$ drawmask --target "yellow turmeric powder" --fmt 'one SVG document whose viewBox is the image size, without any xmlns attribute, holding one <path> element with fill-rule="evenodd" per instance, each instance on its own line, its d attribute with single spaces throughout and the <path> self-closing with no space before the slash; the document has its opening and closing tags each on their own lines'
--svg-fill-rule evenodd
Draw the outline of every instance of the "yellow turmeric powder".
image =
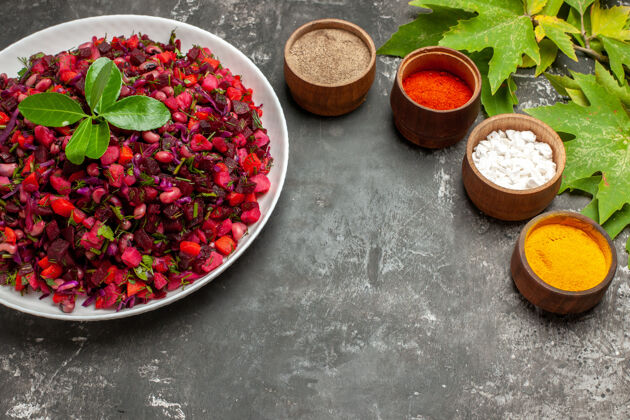
<svg viewBox="0 0 630 420">
<path fill-rule="evenodd" d="M 581 291 L 591 289 L 603 281 L 608 271 L 609 262 L 597 241 L 591 236 L 580 228 L 564 224 L 557 223 L 540 226 L 529 233 L 525 241 L 525 253 L 527 261 L 534 272 L 546 283 L 558 289 L 569 291 Z"/>
</svg>

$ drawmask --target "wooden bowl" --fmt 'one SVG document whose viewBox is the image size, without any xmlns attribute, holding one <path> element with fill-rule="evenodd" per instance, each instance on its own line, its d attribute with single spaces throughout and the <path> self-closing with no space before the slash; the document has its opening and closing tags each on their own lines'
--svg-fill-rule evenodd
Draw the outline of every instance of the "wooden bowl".
<svg viewBox="0 0 630 420">
<path fill-rule="evenodd" d="M 322 19 L 307 23 L 296 30 L 286 42 L 284 52 L 284 68 L 285 80 L 295 101 L 304 109 L 315 114 L 325 116 L 337 116 L 351 112 L 364 102 L 375 77 L 376 49 L 372 38 L 361 28 L 353 23 L 338 19 Z M 364 72 L 356 78 L 342 84 L 335 84 L 327 85 L 310 82 L 304 79 L 292 69 L 287 60 L 291 48 L 297 39 L 307 33 L 319 29 L 340 29 L 348 31 L 356 35 L 365 43 L 370 53 L 370 61 Z"/>
<path fill-rule="evenodd" d="M 480 110 L 481 75 L 475 64 L 466 56 L 458 51 L 446 47 L 432 46 L 418 49 L 407 55 L 400 63 L 390 96 L 390 101 L 396 127 L 406 139 L 420 146 L 428 148 L 443 148 L 454 144 L 464 138 L 468 130 L 474 122 Z M 450 110 L 437 110 L 425 107 L 412 100 L 406 93 L 403 87 L 403 80 L 411 74 L 422 70 L 440 70 L 447 71 L 465 81 L 472 90 L 473 94 L 469 101 L 461 107 Z"/>
<path fill-rule="evenodd" d="M 546 212 L 531 220 L 523 229 L 518 239 L 511 258 L 511 272 L 514 283 L 522 295 L 533 304 L 547 311 L 559 314 L 572 314 L 587 311 L 599 303 L 610 284 L 615 274 L 617 266 L 616 250 L 609 236 L 599 225 L 589 218 L 578 213 L 563 211 Z M 588 290 L 575 292 L 558 289 L 546 283 L 534 273 L 525 256 L 525 241 L 530 233 L 540 226 L 553 223 L 568 224 L 582 229 L 598 243 L 603 252 L 609 267 L 606 277 L 596 286 Z"/>
<path fill-rule="evenodd" d="M 462 166 L 462 177 L 465 189 L 472 202 L 482 211 L 488 215 L 501 220 L 515 221 L 528 219 L 542 212 L 551 202 L 555 197 L 560 187 L 562 173 L 565 166 L 566 156 L 563 142 L 556 132 L 543 122 L 527 115 L 517 114 L 501 114 L 485 120 L 472 131 L 468 139 L 466 151 Z M 536 136 L 536 140 L 549 144 L 553 153 L 553 159 L 556 165 L 556 174 L 550 181 L 538 187 L 525 190 L 517 190 L 501 187 L 483 176 L 476 167 L 472 159 L 473 149 L 493 131 L 509 129 L 520 131 L 532 131 Z"/>
</svg>

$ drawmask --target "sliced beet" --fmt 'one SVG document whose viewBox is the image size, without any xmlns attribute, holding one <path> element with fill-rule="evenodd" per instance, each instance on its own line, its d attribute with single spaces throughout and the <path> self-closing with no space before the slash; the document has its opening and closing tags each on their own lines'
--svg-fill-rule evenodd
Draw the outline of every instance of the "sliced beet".
<svg viewBox="0 0 630 420">
<path fill-rule="evenodd" d="M 181 223 L 180 219 L 176 219 L 174 220 L 165 220 L 163 223 L 165 232 L 180 232 L 183 228 L 182 221 Z"/>
<path fill-rule="evenodd" d="M 66 239 L 70 244 L 74 243 L 75 235 L 75 229 L 73 226 L 69 226 L 65 228 L 61 231 L 62 238 Z"/>
<path fill-rule="evenodd" d="M 111 44 L 106 41 L 102 41 L 97 47 L 99 51 L 102 55 L 104 55 L 108 54 L 111 50 Z"/>
<path fill-rule="evenodd" d="M 183 215 L 182 209 L 177 204 L 173 203 L 166 206 L 163 210 L 163 215 L 167 218 L 173 220 L 177 219 Z"/>
<path fill-rule="evenodd" d="M 64 256 L 68 251 L 70 247 L 70 243 L 64 239 L 58 238 L 52 242 L 48 248 L 47 252 L 49 259 L 56 261 L 62 261 Z"/>
<path fill-rule="evenodd" d="M 45 229 L 46 233 L 47 236 L 50 241 L 54 241 L 60 234 L 60 230 L 57 221 L 53 219 L 47 224 Z"/>
<path fill-rule="evenodd" d="M 146 58 L 146 57 L 145 53 L 141 50 L 137 48 L 131 52 L 130 57 L 130 61 L 132 65 L 138 66 L 144 62 L 145 62 Z"/>
<path fill-rule="evenodd" d="M 146 252 L 150 252 L 152 250 L 153 242 L 152 238 L 147 233 L 144 229 L 138 229 L 134 234 L 134 242 L 141 248 Z"/>
</svg>

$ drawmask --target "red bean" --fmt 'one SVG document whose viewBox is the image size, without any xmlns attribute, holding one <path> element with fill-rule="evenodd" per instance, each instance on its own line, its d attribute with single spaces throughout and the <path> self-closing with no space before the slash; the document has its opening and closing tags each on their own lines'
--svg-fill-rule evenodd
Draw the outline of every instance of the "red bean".
<svg viewBox="0 0 630 420">
<path fill-rule="evenodd" d="M 129 96 L 131 94 L 131 90 L 126 86 L 124 86 L 121 88 L 120 95 L 121 98 Z"/>
<path fill-rule="evenodd" d="M 4 242 L 0 244 L 0 252 L 4 251 L 7 252 L 12 255 L 17 251 L 17 246 L 15 245 L 10 244 L 6 242 Z"/>
<path fill-rule="evenodd" d="M 185 123 L 188 121 L 188 117 L 183 113 L 178 111 L 176 113 L 175 111 L 172 115 L 173 120 L 180 123 Z"/>
<path fill-rule="evenodd" d="M 104 188 L 100 187 L 98 188 L 96 188 L 92 193 L 92 198 L 96 203 L 100 203 L 100 202 L 102 198 L 106 193 L 106 191 Z"/>
<path fill-rule="evenodd" d="M 11 177 L 13 173 L 17 167 L 17 163 L 12 163 L 8 164 L 0 164 L 0 176 L 2 176 Z"/>
<path fill-rule="evenodd" d="M 160 140 L 160 136 L 156 133 L 150 131 L 146 131 L 144 132 L 143 132 L 142 136 L 145 141 L 149 143 L 155 143 L 159 141 Z"/>
<path fill-rule="evenodd" d="M 95 163 L 92 163 L 87 166 L 87 174 L 93 177 L 97 177 L 99 175 L 100 171 L 99 165 Z"/>
<path fill-rule="evenodd" d="M 166 100 L 167 96 L 164 92 L 160 91 L 154 91 L 152 95 L 153 98 L 162 102 Z"/>
<path fill-rule="evenodd" d="M 34 86 L 37 80 L 38 74 L 36 73 L 34 73 L 26 80 L 25 85 L 28 87 L 32 87 Z"/>
<path fill-rule="evenodd" d="M 168 151 L 160 151 L 156 153 L 154 157 L 158 162 L 163 163 L 169 163 L 173 161 L 174 157 L 172 153 Z"/>
<path fill-rule="evenodd" d="M 121 207 L 122 205 L 122 203 L 119 198 L 115 196 L 111 196 L 109 199 L 109 200 L 114 206 Z"/>
<path fill-rule="evenodd" d="M 172 203 L 181 197 L 182 193 L 178 187 L 172 187 L 169 191 L 161 193 L 160 196 L 160 201 L 163 203 L 168 204 Z"/>
<path fill-rule="evenodd" d="M 169 97 L 175 96 L 174 95 L 174 88 L 170 86 L 166 86 L 160 90 L 167 95 Z"/>
<path fill-rule="evenodd" d="M 35 89 L 41 92 L 43 92 L 47 90 L 52 84 L 52 83 L 51 79 L 47 78 L 45 78 L 41 80 L 35 85 Z"/>
<path fill-rule="evenodd" d="M 145 216 L 146 212 L 146 204 L 143 203 L 135 207 L 134 212 L 134 219 L 140 219 Z"/>
</svg>

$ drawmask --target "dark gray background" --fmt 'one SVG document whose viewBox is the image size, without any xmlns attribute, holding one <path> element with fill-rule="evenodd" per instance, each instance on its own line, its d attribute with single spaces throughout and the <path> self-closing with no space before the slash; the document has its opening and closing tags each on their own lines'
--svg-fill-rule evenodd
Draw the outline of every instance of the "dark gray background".
<svg viewBox="0 0 630 420">
<path fill-rule="evenodd" d="M 579 317 L 557 317 L 537 311 L 515 290 L 509 274 L 509 257 L 523 223 L 503 223 L 481 215 L 467 199 L 461 183 L 461 164 L 466 142 L 442 151 L 428 151 L 407 144 L 397 133 L 390 118 L 389 93 L 399 59 L 378 57 L 376 79 L 366 103 L 348 116 L 324 119 L 299 110 L 290 98 L 282 76 L 282 46 L 295 27 L 315 18 L 336 17 L 353 21 L 367 30 L 379 47 L 400 25 L 411 20 L 416 10 L 404 1 L 299 0 L 275 1 L 197 0 L 36 1 L 1 1 L 3 15 L 0 48 L 42 28 L 76 18 L 115 13 L 150 14 L 182 20 L 222 36 L 254 60 L 274 86 L 286 113 L 292 150 L 285 187 L 273 217 L 251 249 L 220 278 L 188 298 L 150 314 L 107 323 L 69 323 L 40 319 L 0 307 L 0 417 L 13 418 L 350 418 L 363 419 L 516 418 L 520 417 L 625 418 L 630 417 L 630 295 L 624 232 L 616 242 L 621 266 L 601 305 Z M 544 80 L 523 70 L 517 76 L 522 107 L 551 104 L 559 98 Z M 589 201 L 584 197 L 564 195 L 556 199 L 551 208 L 579 210 Z M 554 71 L 566 72 L 565 60 Z M 576 67 L 586 71 L 588 62 Z"/>
</svg>

